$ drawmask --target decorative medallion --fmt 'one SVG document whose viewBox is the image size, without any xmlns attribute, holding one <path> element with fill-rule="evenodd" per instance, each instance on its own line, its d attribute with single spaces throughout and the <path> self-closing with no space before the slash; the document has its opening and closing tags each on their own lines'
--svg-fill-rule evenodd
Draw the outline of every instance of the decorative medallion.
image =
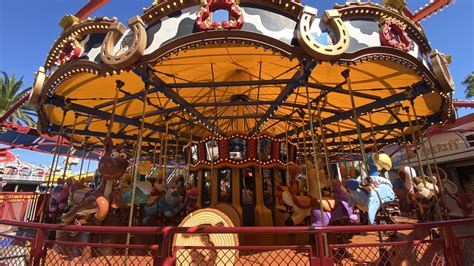
<svg viewBox="0 0 474 266">
<path fill-rule="evenodd" d="M 81 45 L 78 40 L 74 37 L 70 37 L 64 40 L 64 42 L 55 62 L 55 65 L 59 66 L 63 65 L 80 57 L 83 51 L 83 49 Z"/>
<path fill-rule="evenodd" d="M 430 54 L 432 67 L 435 75 L 437 78 L 441 86 L 443 91 L 448 93 L 454 91 L 455 85 L 449 70 L 448 66 L 451 61 L 451 57 L 445 55 L 441 53 L 437 50 L 433 50 Z"/>
<path fill-rule="evenodd" d="M 220 246 L 235 247 L 239 246 L 239 240 L 237 234 L 225 234 L 190 233 L 186 234 L 175 234 L 173 242 L 173 247 L 201 247 L 203 248 L 189 249 L 176 249 L 176 265 L 232 265 L 236 262 L 238 255 L 238 250 L 214 249 L 205 249 L 206 246 Z M 234 227 L 232 220 L 224 213 L 216 209 L 208 208 L 198 210 L 185 217 L 179 225 L 179 227 Z M 195 229 L 190 231 L 198 232 Z"/>
<path fill-rule="evenodd" d="M 128 24 L 131 30 L 129 34 L 123 38 L 119 46 L 118 51 L 115 48 L 117 43 L 125 33 L 126 29 L 124 25 L 120 23 L 114 23 L 110 28 L 102 44 L 101 53 L 101 58 L 103 62 L 114 68 L 119 69 L 129 67 L 140 59 L 146 47 L 147 36 L 146 33 L 144 23 L 140 17 L 136 16 L 128 20 Z"/>
<path fill-rule="evenodd" d="M 232 29 L 241 29 L 244 22 L 243 13 L 239 6 L 238 0 L 201 0 L 201 8 L 197 16 L 196 23 L 198 27 L 201 31 L 213 30 Z M 217 22 L 212 20 L 212 14 L 214 11 L 223 9 L 229 12 L 229 20 L 227 21 Z"/>
<path fill-rule="evenodd" d="M 336 10 L 327 10 L 322 17 L 324 23 L 329 24 L 338 41 L 334 44 L 323 45 L 316 40 L 312 34 L 311 30 L 311 26 L 315 19 L 317 14 L 317 10 L 311 7 L 305 6 L 302 12 L 297 31 L 297 37 L 300 44 L 307 53 L 317 59 L 324 60 L 335 60 L 345 52 L 349 48 L 350 39 L 346 28 L 338 11 Z"/>
<path fill-rule="evenodd" d="M 382 17 L 380 33 L 380 38 L 382 45 L 393 47 L 404 51 L 408 52 L 412 49 L 413 45 L 413 41 L 409 37 L 406 31 L 406 25 L 404 25 L 399 21 L 393 18 L 389 18 L 383 19 Z"/>
<path fill-rule="evenodd" d="M 28 102 L 31 104 L 34 104 L 38 103 L 38 100 L 40 96 L 43 85 L 46 79 L 45 71 L 44 67 L 40 67 L 38 71 L 35 75 L 35 79 L 34 84 L 31 91 Z"/>
</svg>

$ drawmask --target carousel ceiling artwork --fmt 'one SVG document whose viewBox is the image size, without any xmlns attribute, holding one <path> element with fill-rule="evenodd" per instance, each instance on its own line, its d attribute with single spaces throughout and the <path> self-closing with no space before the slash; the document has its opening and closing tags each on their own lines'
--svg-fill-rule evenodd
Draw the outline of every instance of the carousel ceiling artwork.
<svg viewBox="0 0 474 266">
<path fill-rule="evenodd" d="M 157 2 L 140 14 L 128 19 L 128 27 L 110 18 L 81 19 L 69 16 L 62 20 L 63 31 L 51 48 L 44 65 L 37 74 L 30 102 L 35 105 L 39 116 L 39 131 L 55 135 L 61 131 L 70 135 L 76 144 L 85 143 L 98 148 L 108 135 L 116 143 L 124 143 L 126 149 L 132 149 L 138 135 L 142 136 L 143 151 L 159 151 L 166 138 L 170 156 L 175 153 L 183 154 L 184 146 L 209 137 L 222 138 L 233 132 L 243 132 L 250 137 L 266 132 L 278 139 L 290 139 L 302 152 L 311 147 L 309 133 L 312 129 L 325 137 L 329 150 L 346 149 L 358 142 L 357 123 L 363 140 L 368 145 L 397 142 L 402 135 L 409 134 L 410 123 L 420 126 L 446 122 L 452 115 L 451 95 L 454 86 L 448 67 L 449 57 L 432 48 L 420 24 L 407 16 L 402 7 L 394 9 L 392 0 L 385 5 L 357 1 L 335 6 L 330 10 L 319 10 L 315 7 L 305 6 L 298 1 L 244 0 L 166 0 Z M 213 20 L 213 13 L 223 8 L 229 15 L 226 21 Z M 354 120 L 354 109 L 358 120 Z"/>
</svg>

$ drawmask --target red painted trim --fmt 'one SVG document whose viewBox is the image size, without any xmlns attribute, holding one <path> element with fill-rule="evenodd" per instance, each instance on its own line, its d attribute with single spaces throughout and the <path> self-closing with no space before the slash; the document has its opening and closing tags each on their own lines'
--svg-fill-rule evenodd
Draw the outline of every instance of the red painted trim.
<svg viewBox="0 0 474 266">
<path fill-rule="evenodd" d="M 474 108 L 474 101 L 456 101 L 458 102 L 453 102 L 453 107 L 456 108 Z"/>
<path fill-rule="evenodd" d="M 101 7 L 109 2 L 111 0 L 90 0 L 87 4 L 82 7 L 75 15 L 77 17 L 82 20 L 86 18 L 92 13 Z"/>
</svg>

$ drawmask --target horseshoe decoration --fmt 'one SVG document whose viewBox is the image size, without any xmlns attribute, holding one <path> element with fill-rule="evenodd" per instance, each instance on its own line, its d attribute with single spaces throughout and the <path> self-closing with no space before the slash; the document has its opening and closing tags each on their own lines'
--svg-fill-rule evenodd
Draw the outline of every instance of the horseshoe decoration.
<svg viewBox="0 0 474 266">
<path fill-rule="evenodd" d="M 450 57 L 445 55 L 441 53 L 437 50 L 434 50 L 430 52 L 431 61 L 434 73 L 438 80 L 444 92 L 449 93 L 454 91 L 455 85 L 448 67 L 450 63 Z"/>
<path fill-rule="evenodd" d="M 201 31 L 213 30 L 230 29 L 241 29 L 244 23 L 243 14 L 236 0 L 201 0 L 201 8 L 197 16 L 196 23 L 198 27 Z M 213 12 L 219 9 L 223 9 L 229 12 L 229 21 L 224 21 L 220 22 L 212 21 L 212 12 Z"/>
<path fill-rule="evenodd" d="M 40 96 L 43 85 L 46 79 L 45 71 L 44 67 L 40 67 L 38 71 L 35 76 L 35 79 L 34 84 L 30 93 L 29 100 L 27 101 L 31 104 L 37 104 Z"/>
<path fill-rule="evenodd" d="M 307 53 L 317 59 L 324 60 L 332 60 L 336 59 L 344 53 L 349 48 L 350 39 L 346 28 L 341 18 L 340 13 L 336 10 L 327 10 L 324 14 L 322 18 L 325 23 L 329 24 L 338 39 L 337 43 L 329 45 L 323 45 L 314 39 L 311 33 L 311 25 L 317 13 L 316 9 L 306 6 L 305 6 L 302 12 L 297 32 L 297 37 L 300 44 Z"/>
<path fill-rule="evenodd" d="M 145 30 L 144 23 L 140 17 L 136 16 L 128 20 L 128 24 L 131 30 L 131 33 L 123 38 L 118 51 L 114 49 L 117 43 L 122 37 L 126 30 L 125 26 L 121 23 L 114 23 L 110 28 L 102 44 L 101 51 L 101 58 L 103 62 L 117 69 L 122 69 L 130 66 L 140 59 L 146 47 L 147 36 Z"/>
<path fill-rule="evenodd" d="M 412 41 L 409 37 L 406 31 L 406 25 L 404 25 L 399 21 L 395 19 L 391 18 L 387 18 L 381 23 L 380 36 L 380 40 L 383 45 L 392 47 L 397 48 L 406 52 L 408 52 L 412 49 L 413 45 L 412 46 Z"/>
</svg>

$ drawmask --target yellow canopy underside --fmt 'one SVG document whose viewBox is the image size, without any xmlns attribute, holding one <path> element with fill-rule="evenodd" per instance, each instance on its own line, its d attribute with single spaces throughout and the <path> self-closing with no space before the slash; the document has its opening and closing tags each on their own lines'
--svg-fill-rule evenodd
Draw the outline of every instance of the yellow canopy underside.
<svg viewBox="0 0 474 266">
<path fill-rule="evenodd" d="M 300 68 L 299 60 L 290 60 L 260 48 L 250 47 L 214 47 L 181 52 L 153 67 L 156 76 L 168 84 L 237 81 L 247 81 L 292 79 Z M 191 105 L 199 105 L 194 108 L 206 117 L 208 121 L 222 132 L 240 131 L 251 132 L 272 104 L 228 106 L 205 106 L 206 103 L 231 102 L 231 98 L 236 95 L 244 95 L 245 101 L 275 101 L 286 85 L 276 85 L 216 87 L 203 87 L 171 89 Z M 98 109 L 98 105 L 113 101 L 117 78 L 125 83 L 117 98 L 144 91 L 145 85 L 139 76 L 132 72 L 122 72 L 119 74 L 105 77 L 87 73 L 78 74 L 65 81 L 56 88 L 54 93 L 69 99 L 73 103 Z M 382 99 L 404 91 L 403 87 L 410 86 L 422 80 L 417 73 L 397 63 L 386 61 L 362 62 L 350 67 L 350 82 L 353 91 L 376 96 Z M 277 135 L 309 123 L 309 116 L 306 107 L 308 100 L 305 86 L 299 86 L 264 124 L 261 130 Z M 165 127 L 168 122 L 169 129 L 202 138 L 210 134 L 209 130 L 196 120 L 181 106 L 181 110 L 165 114 L 147 116 L 144 122 Z M 316 65 L 309 79 L 309 83 L 315 83 L 333 87 L 345 81 L 340 73 L 348 67 L 324 63 Z M 331 92 L 318 103 L 323 110 L 320 115 L 322 119 L 330 117 L 339 112 L 352 110 L 350 95 Z M 440 111 L 441 106 L 441 97 L 433 93 L 415 98 L 416 114 L 421 118 Z M 140 98 L 118 103 L 115 114 L 131 118 L 141 118 L 144 102 Z M 160 92 L 149 94 L 145 114 L 162 109 L 177 108 L 177 104 Z M 395 118 L 385 109 L 374 112 L 371 117 L 373 127 L 395 123 Z M 356 129 L 353 119 L 345 119 L 325 126 L 328 132 L 338 132 L 338 124 L 341 132 Z M 59 125 L 62 121 L 63 110 L 46 104 L 45 112 L 51 123 Z M 138 127 L 114 122 L 112 132 L 133 136 L 138 133 Z M 95 132 L 107 132 L 107 120 L 93 118 L 86 129 Z M 402 106 L 411 106 L 407 100 L 390 105 L 393 112 L 403 122 L 408 120 L 406 112 L 402 110 Z M 400 129 L 376 132 L 376 138 L 400 136 Z M 87 115 L 80 115 L 74 127 L 79 130 L 85 130 L 88 119 Z M 158 139 L 164 137 L 162 133 L 145 128 L 143 136 Z M 355 105 L 360 106 L 368 104 L 377 100 L 354 96 Z M 364 114 L 359 117 L 361 126 L 371 128 L 369 114 Z M 309 96 L 311 100 L 319 96 L 323 91 L 315 88 L 309 88 Z M 69 112 L 64 124 L 72 128 L 74 121 L 73 112 Z M 357 134 L 342 137 L 343 141 L 357 139 Z M 303 121 L 295 110 L 302 109 L 306 112 Z M 110 113 L 113 105 L 99 109 Z M 364 133 L 364 139 L 374 138 L 370 133 Z M 91 137 L 88 142 L 97 143 L 99 139 Z M 82 141 L 84 136 L 74 135 L 75 139 Z M 159 147 L 160 143 L 145 143 L 144 144 Z M 176 140 L 176 136 L 170 136 L 171 143 Z M 327 141 L 341 141 L 338 137 Z M 348 84 L 341 86 L 347 92 Z M 318 113 L 313 118 L 317 123 Z M 186 121 L 193 122 L 191 127 Z M 297 134 L 301 139 L 304 134 Z"/>
</svg>

